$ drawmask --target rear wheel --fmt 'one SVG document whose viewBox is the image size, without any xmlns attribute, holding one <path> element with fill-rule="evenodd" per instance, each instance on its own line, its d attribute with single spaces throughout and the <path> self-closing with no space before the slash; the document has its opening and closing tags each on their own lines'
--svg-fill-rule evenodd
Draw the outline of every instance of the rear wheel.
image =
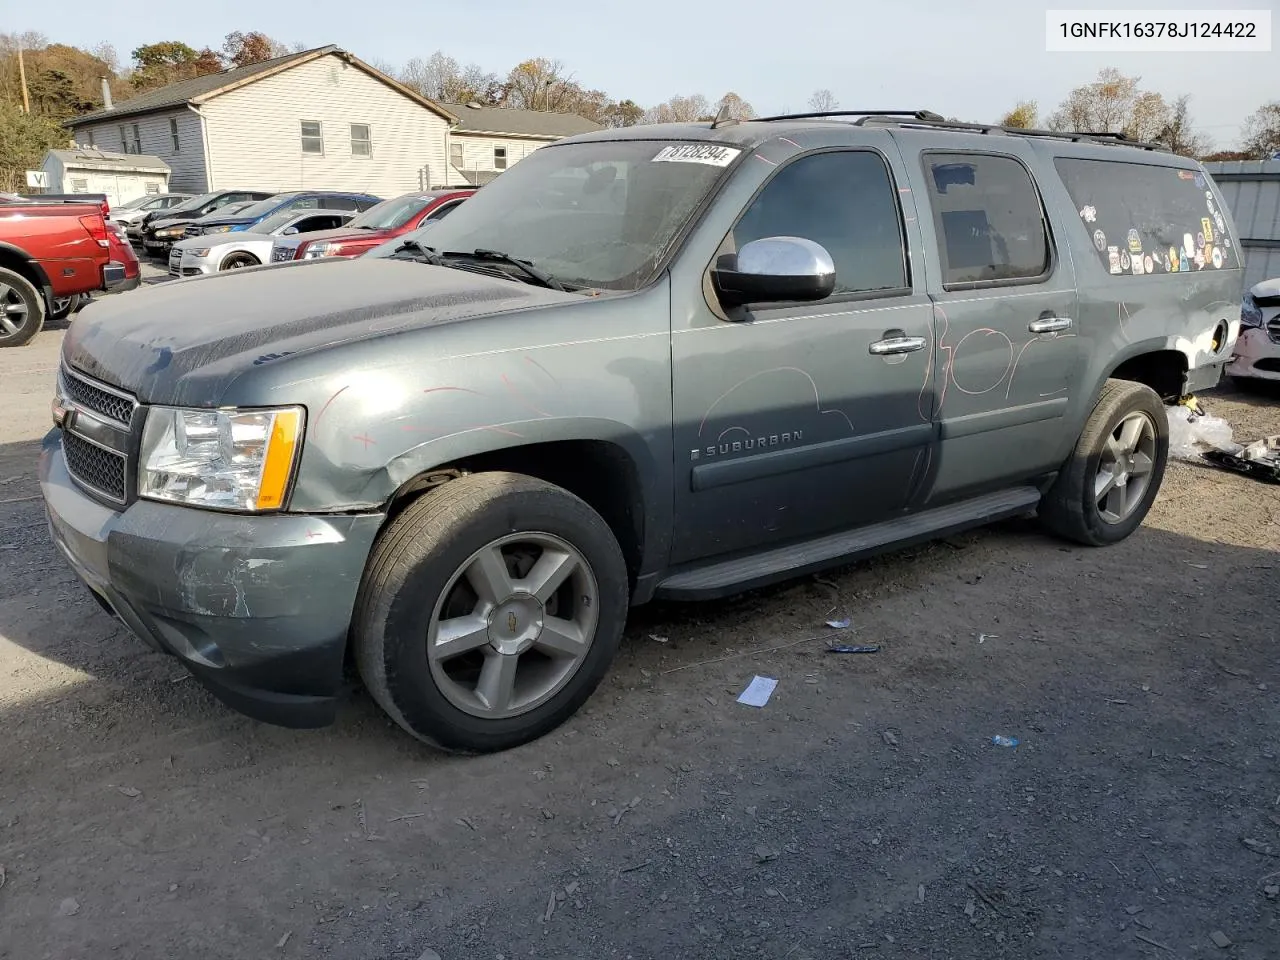
<svg viewBox="0 0 1280 960">
<path fill-rule="evenodd" d="M 221 262 L 219 270 L 228 270 L 246 268 L 260 265 L 260 261 L 251 254 L 243 253 L 238 253 L 230 255 Z"/>
<path fill-rule="evenodd" d="M 455 479 L 411 504 L 383 533 L 370 560 L 353 621 L 357 664 L 371 695 L 395 721 L 417 738 L 453 750 L 476 752 L 503 750 L 542 736 L 568 719 L 592 693 L 608 669 L 621 639 L 628 605 L 627 568 L 609 527 L 589 505 L 561 488 L 518 474 L 488 473 Z"/>
<path fill-rule="evenodd" d="M 81 305 L 82 297 L 79 293 L 68 297 L 53 299 L 52 309 L 47 317 L 51 320 L 61 320 L 78 310 Z"/>
<path fill-rule="evenodd" d="M 1041 505 L 1041 518 L 1048 529 L 1065 538 L 1091 546 L 1109 545 L 1125 539 L 1143 522 L 1159 490 L 1168 460 L 1169 440 L 1167 415 L 1158 395 L 1144 384 L 1121 380 L 1107 380 L 1070 459 Z"/>
<path fill-rule="evenodd" d="M 43 327 L 46 313 L 44 297 L 36 287 L 22 275 L 4 268 L 0 268 L 0 348 L 19 346 L 30 342 Z"/>
</svg>

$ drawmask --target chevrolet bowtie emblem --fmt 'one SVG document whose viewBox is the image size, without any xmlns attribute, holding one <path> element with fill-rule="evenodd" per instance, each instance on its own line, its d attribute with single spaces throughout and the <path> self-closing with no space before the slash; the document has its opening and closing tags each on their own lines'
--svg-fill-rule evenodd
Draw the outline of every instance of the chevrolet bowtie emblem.
<svg viewBox="0 0 1280 960">
<path fill-rule="evenodd" d="M 513 613 L 509 613 L 507 623 L 509 632 L 512 634 L 516 633 L 518 625 L 518 621 L 516 615 Z"/>
</svg>

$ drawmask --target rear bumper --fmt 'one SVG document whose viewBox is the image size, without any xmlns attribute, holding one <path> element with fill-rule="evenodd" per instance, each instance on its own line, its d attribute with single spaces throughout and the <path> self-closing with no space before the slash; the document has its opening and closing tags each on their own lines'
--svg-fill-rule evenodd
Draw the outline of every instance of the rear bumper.
<svg viewBox="0 0 1280 960">
<path fill-rule="evenodd" d="M 104 290 L 108 293 L 119 293 L 137 288 L 141 282 L 141 275 L 140 270 L 132 277 L 127 276 L 127 265 L 116 262 L 112 262 L 103 268 Z"/>
<path fill-rule="evenodd" d="M 67 475 L 60 430 L 46 435 L 38 468 L 52 539 L 68 563 L 101 602 L 150 647 L 177 657 L 207 689 L 229 706 L 257 720 L 289 727 L 318 727 L 332 722 L 336 709 L 349 624 L 365 563 L 382 520 L 381 515 L 329 516 L 236 516 L 140 500 L 122 512 L 112 511 L 86 496 Z"/>
<path fill-rule="evenodd" d="M 1198 366 L 1188 370 L 1184 377 L 1183 389 L 1182 393 L 1185 396 L 1212 389 L 1220 383 L 1224 368 L 1228 362 L 1227 358 L 1215 363 Z"/>
</svg>

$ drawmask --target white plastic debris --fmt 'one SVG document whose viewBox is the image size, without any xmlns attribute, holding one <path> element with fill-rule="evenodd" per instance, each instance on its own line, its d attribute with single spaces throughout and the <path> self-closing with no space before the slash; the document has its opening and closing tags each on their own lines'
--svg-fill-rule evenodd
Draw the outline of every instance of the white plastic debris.
<svg viewBox="0 0 1280 960">
<path fill-rule="evenodd" d="M 1242 448 L 1234 442 L 1231 426 L 1222 418 L 1205 415 L 1194 416 L 1192 411 L 1185 405 L 1166 406 L 1170 436 L 1170 457 L 1187 460 L 1199 460 L 1204 449 L 1219 449 L 1233 454 Z"/>
</svg>

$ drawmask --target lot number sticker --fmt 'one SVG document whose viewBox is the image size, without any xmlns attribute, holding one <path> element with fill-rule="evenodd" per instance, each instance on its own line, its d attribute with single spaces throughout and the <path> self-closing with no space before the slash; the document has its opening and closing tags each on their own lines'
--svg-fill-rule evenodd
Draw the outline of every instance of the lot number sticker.
<svg viewBox="0 0 1280 960">
<path fill-rule="evenodd" d="M 696 163 L 719 167 L 726 167 L 740 154 L 742 150 L 711 144 L 684 144 L 665 147 L 653 158 L 653 162 L 673 162 Z"/>
</svg>

